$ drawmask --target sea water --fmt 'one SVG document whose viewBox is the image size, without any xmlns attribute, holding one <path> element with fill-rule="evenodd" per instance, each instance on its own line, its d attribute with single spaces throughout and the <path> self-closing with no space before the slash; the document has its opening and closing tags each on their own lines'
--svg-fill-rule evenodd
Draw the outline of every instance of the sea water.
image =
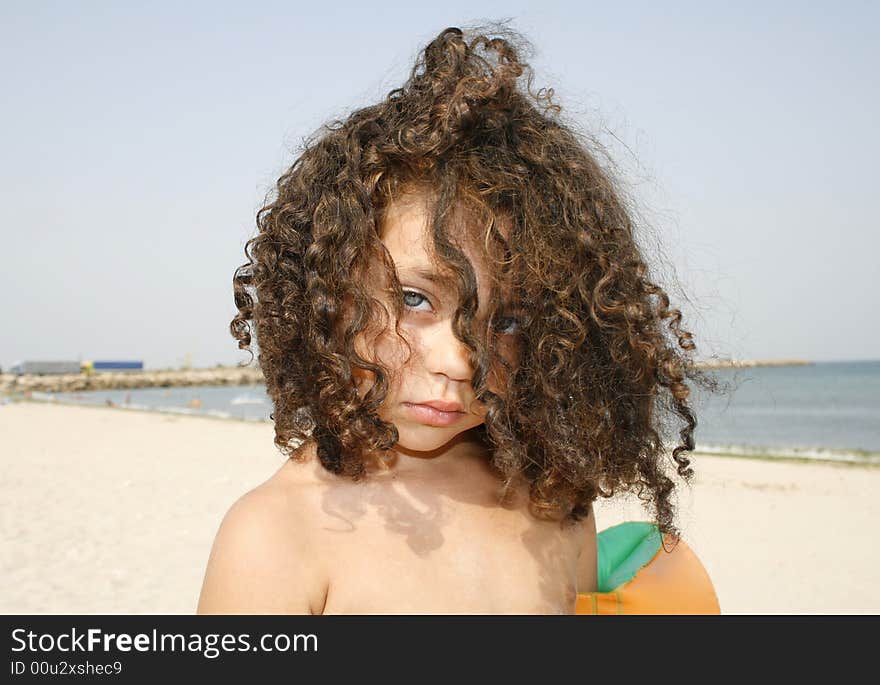
<svg viewBox="0 0 880 685">
<path fill-rule="evenodd" d="M 699 425 L 695 431 L 697 446 L 702 451 L 753 456 L 767 455 L 880 462 L 880 361 L 855 361 L 851 362 L 827 362 L 801 366 L 762 367 L 714 370 L 713 375 L 731 388 L 727 394 L 717 395 L 695 390 L 694 403 Z"/>
<path fill-rule="evenodd" d="M 880 361 L 824 362 L 801 366 L 761 367 L 711 370 L 711 374 L 730 391 L 717 396 L 695 386 L 690 402 L 698 421 L 694 434 L 697 450 L 711 453 L 766 457 L 793 457 L 876 463 L 880 464 Z M 249 421 L 271 421 L 272 404 L 262 385 L 248 386 L 202 386 L 99 391 L 72 393 L 34 393 L 34 398 L 39 399 L 208 416 Z"/>
</svg>

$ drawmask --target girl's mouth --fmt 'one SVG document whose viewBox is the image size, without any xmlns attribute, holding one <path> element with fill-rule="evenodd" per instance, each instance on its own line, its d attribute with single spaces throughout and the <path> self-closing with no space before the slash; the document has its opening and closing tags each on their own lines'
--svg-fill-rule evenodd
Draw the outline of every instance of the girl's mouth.
<svg viewBox="0 0 880 685">
<path fill-rule="evenodd" d="M 464 416 L 464 412 L 453 412 L 441 411 L 427 405 L 415 404 L 404 402 L 403 406 L 407 409 L 408 413 L 420 422 L 428 425 L 441 427 L 450 425 L 454 423 Z"/>
</svg>

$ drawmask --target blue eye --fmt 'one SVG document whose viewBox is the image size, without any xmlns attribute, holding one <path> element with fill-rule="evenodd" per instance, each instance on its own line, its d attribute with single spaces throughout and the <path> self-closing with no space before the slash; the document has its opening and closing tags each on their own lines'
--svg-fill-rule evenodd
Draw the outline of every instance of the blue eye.
<svg viewBox="0 0 880 685">
<path fill-rule="evenodd" d="M 515 334 L 519 325 L 518 318 L 509 316 L 507 317 L 503 317 L 499 319 L 495 326 L 496 330 L 504 334 Z M 509 329 L 513 326 L 513 330 Z"/>
<path fill-rule="evenodd" d="M 403 289 L 404 301 L 407 306 L 413 308 L 417 307 L 419 303 L 413 304 L 411 302 L 407 302 L 407 296 L 413 296 L 429 304 L 427 297 L 416 291 L 409 290 Z M 418 310 L 421 311 L 427 311 L 425 310 Z"/>
</svg>

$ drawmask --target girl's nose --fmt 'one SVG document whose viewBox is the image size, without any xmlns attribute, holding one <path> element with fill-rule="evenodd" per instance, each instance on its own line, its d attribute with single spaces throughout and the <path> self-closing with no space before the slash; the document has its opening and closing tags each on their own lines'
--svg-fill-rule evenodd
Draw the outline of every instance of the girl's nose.
<svg viewBox="0 0 880 685">
<path fill-rule="evenodd" d="M 425 362 L 429 370 L 434 373 L 441 373 L 454 380 L 461 381 L 471 381 L 473 370 L 470 360 L 470 352 L 467 346 L 453 334 L 451 320 L 446 320 L 434 327 L 427 341 L 425 351 Z"/>
</svg>

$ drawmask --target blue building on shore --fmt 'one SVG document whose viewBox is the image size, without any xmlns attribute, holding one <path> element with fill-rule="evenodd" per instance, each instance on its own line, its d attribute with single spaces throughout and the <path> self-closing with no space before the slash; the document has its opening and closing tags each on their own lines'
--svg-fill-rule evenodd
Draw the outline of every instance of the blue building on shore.
<svg viewBox="0 0 880 685">
<path fill-rule="evenodd" d="M 130 372 L 143 370 L 143 361 L 137 360 L 127 361 L 111 360 L 113 361 L 102 360 L 97 361 L 91 361 L 83 362 L 82 372 L 88 374 L 103 372 Z"/>
<path fill-rule="evenodd" d="M 8 373 L 19 375 L 29 374 L 38 375 L 85 374 L 89 375 L 102 372 L 136 372 L 143 371 L 144 366 L 142 360 L 100 360 L 96 361 L 60 360 L 26 360 L 17 362 L 9 367 Z"/>
</svg>

